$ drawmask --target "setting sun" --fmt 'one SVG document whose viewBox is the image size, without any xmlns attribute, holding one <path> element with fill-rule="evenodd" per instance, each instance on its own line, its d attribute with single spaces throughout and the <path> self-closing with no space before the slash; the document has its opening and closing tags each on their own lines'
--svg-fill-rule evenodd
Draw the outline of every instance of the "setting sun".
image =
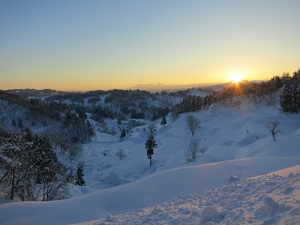
<svg viewBox="0 0 300 225">
<path fill-rule="evenodd" d="M 240 74 L 233 74 L 235 75 L 231 76 L 231 80 L 235 83 L 239 83 L 242 79 L 242 75 Z"/>
</svg>

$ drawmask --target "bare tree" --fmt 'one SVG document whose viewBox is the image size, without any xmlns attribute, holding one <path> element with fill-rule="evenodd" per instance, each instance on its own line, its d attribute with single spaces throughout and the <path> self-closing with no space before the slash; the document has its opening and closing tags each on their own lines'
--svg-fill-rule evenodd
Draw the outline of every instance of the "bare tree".
<svg viewBox="0 0 300 225">
<path fill-rule="evenodd" d="M 197 118 L 191 115 L 188 115 L 186 118 L 186 125 L 187 129 L 191 131 L 192 135 L 193 138 L 195 131 L 195 130 L 199 128 L 200 126 L 200 120 Z"/>
<path fill-rule="evenodd" d="M 281 134 L 283 134 L 283 131 L 278 128 L 279 122 L 275 120 L 270 120 L 272 121 L 268 121 L 266 126 L 264 127 L 268 128 L 272 136 L 274 141 L 276 140 L 276 135 L 280 133 Z"/>
<path fill-rule="evenodd" d="M 189 147 L 186 153 L 186 161 L 189 162 L 195 161 L 197 157 L 198 152 L 200 152 L 199 148 L 199 144 L 198 141 L 192 139 L 189 145 Z"/>
</svg>

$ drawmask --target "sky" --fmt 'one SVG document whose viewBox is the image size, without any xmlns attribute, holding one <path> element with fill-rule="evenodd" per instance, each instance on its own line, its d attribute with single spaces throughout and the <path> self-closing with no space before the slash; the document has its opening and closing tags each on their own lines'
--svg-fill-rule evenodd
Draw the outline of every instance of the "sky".
<svg viewBox="0 0 300 225">
<path fill-rule="evenodd" d="M 0 0 L 0 90 L 24 88 L 67 90 L 125 89 L 140 84 L 155 84 L 159 83 L 175 85 L 220 82 L 229 82 L 232 76 L 239 74 L 246 80 L 264 80 L 286 72 L 292 73 L 300 68 L 300 44 L 299 15 L 300 0 L 253 0 L 249 1 L 231 0 L 200 0 L 196 1 L 160 0 L 143 1 L 133 0 L 92 1 L 64 0 L 39 1 L 35 0 Z"/>
</svg>

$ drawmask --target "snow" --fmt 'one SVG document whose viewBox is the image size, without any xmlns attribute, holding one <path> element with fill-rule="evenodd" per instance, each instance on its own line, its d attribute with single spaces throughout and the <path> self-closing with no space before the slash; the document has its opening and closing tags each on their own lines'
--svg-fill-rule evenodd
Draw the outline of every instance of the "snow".
<svg viewBox="0 0 300 225">
<path fill-rule="evenodd" d="M 206 221 L 210 221 L 217 220 L 218 221 L 219 214 L 217 210 L 213 207 L 209 206 L 205 208 L 201 211 L 200 218 L 200 222 L 203 223 L 208 222 Z"/>
<path fill-rule="evenodd" d="M 71 189 L 72 198 L 64 200 L 48 202 L 17 202 L 0 204 L 0 224 L 10 225 L 29 224 L 74 224 L 87 225 L 122 224 L 282 224 L 299 225 L 300 216 L 300 115 L 283 114 L 277 109 L 265 107 L 258 107 L 245 103 L 238 107 L 231 108 L 219 106 L 213 115 L 209 110 L 183 114 L 174 122 L 167 116 L 167 127 L 160 126 L 160 120 L 156 121 L 157 131 L 153 134 L 158 146 L 154 151 L 153 165 L 149 166 L 145 146 L 148 135 L 144 130 L 148 125 L 135 128 L 121 142 L 118 137 L 101 133 L 97 133 L 92 142 L 84 145 L 84 150 L 83 154 L 85 179 L 87 186 L 81 187 L 73 185 Z M 185 154 L 191 139 L 191 132 L 185 128 L 185 119 L 187 115 L 196 116 L 201 121 L 200 128 L 195 132 L 194 139 L 198 141 L 205 153 L 200 153 L 195 162 L 186 163 Z M 275 142 L 264 125 L 271 119 L 275 119 L 280 122 L 279 126 L 285 133 L 278 136 Z M 125 156 L 121 161 L 118 154 L 121 148 Z M 115 126 L 115 121 L 106 121 L 109 126 Z"/>
</svg>

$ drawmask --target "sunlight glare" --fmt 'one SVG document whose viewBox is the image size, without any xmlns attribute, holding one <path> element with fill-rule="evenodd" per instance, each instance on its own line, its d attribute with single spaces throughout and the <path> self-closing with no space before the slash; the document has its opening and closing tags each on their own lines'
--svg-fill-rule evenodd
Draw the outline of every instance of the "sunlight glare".
<svg viewBox="0 0 300 225">
<path fill-rule="evenodd" d="M 231 78 L 231 79 L 234 83 L 238 83 L 242 80 L 242 76 L 239 74 L 234 74 Z"/>
</svg>

